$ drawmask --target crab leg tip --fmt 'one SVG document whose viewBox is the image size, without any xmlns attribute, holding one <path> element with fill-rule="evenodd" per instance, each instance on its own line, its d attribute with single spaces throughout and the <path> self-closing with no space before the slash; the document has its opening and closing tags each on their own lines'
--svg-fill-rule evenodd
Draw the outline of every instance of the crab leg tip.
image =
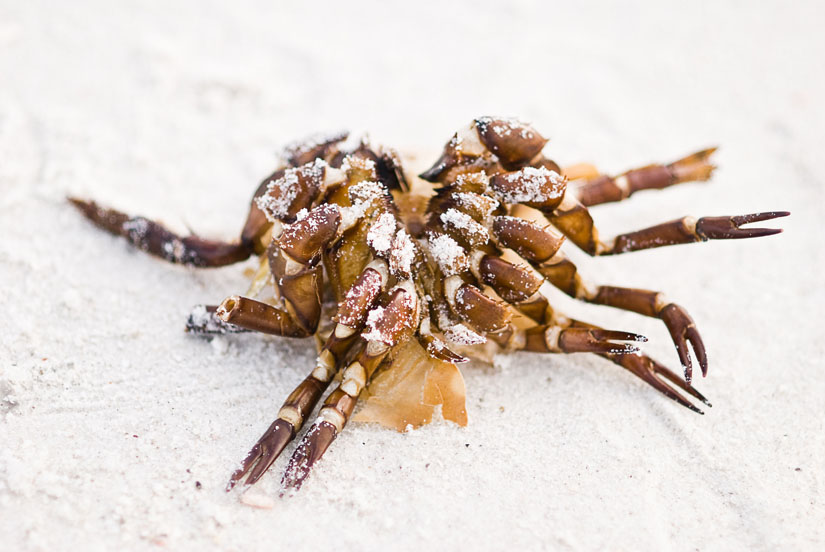
<svg viewBox="0 0 825 552">
<path fill-rule="evenodd" d="M 337 429 L 330 422 L 322 421 L 313 425 L 303 439 L 301 443 L 295 451 L 283 475 L 281 483 L 282 494 L 290 490 L 298 490 L 309 475 L 312 467 L 323 455 L 337 435 Z"/>
<path fill-rule="evenodd" d="M 257 482 L 279 456 L 294 435 L 294 429 L 292 425 L 284 420 L 278 419 L 271 425 L 250 451 L 238 469 L 233 472 L 225 490 L 230 492 L 248 472 L 249 474 L 243 486 L 250 486 Z"/>
</svg>

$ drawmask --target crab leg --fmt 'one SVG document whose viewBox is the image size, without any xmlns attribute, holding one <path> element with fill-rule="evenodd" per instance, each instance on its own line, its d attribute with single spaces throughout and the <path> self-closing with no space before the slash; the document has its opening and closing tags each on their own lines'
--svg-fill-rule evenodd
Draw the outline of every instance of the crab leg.
<svg viewBox="0 0 825 552">
<path fill-rule="evenodd" d="M 639 352 L 639 347 L 632 343 L 648 341 L 645 337 L 631 332 L 608 330 L 597 328 L 584 328 L 566 327 L 557 323 L 549 323 L 533 327 L 525 330 L 512 341 L 522 343 L 520 350 L 542 353 L 568 353 L 585 352 L 621 355 Z"/>
<path fill-rule="evenodd" d="M 666 367 L 644 354 L 620 355 L 609 353 L 597 353 L 602 357 L 606 358 L 629 371 L 641 379 L 646 383 L 667 397 L 685 407 L 699 414 L 704 414 L 704 412 L 688 401 L 680 391 L 685 393 L 697 399 L 709 407 L 713 406 L 701 393 Z"/>
<path fill-rule="evenodd" d="M 229 242 L 207 239 L 194 235 L 182 237 L 169 230 L 161 224 L 140 216 L 131 216 L 117 210 L 103 207 L 92 201 L 69 197 L 69 201 L 87 218 L 99 227 L 115 235 L 124 237 L 141 250 L 170 262 L 198 267 L 218 267 L 236 263 L 247 259 L 252 253 L 261 254 L 267 246 L 262 240 L 272 224 L 258 203 L 269 194 L 283 209 L 282 217 L 293 217 L 299 210 L 310 206 L 325 175 L 317 170 L 312 174 L 301 166 L 313 161 L 316 157 L 328 155 L 337 143 L 346 138 L 346 134 L 340 134 L 319 142 L 299 145 L 287 150 L 287 161 L 293 168 L 278 169 L 259 185 L 252 199 L 247 219 L 238 242 Z M 272 186 L 290 175 L 290 171 L 299 175 L 288 180 L 292 187 Z"/>
<path fill-rule="evenodd" d="M 391 290 L 386 306 L 373 308 L 368 317 L 368 330 L 361 335 L 365 342 L 356 360 L 349 364 L 343 373 L 342 382 L 326 399 L 317 419 L 304 437 L 290 460 L 281 482 L 284 488 L 300 488 L 313 466 L 321 457 L 349 420 L 359 395 L 390 349 L 408 337 L 417 320 L 418 302 L 415 289 L 408 279 Z"/>
<path fill-rule="evenodd" d="M 303 424 L 308 414 L 313 410 L 335 374 L 344 356 L 357 338 L 357 333 L 364 325 L 368 312 L 387 282 L 387 271 L 380 260 L 366 267 L 350 288 L 338 309 L 338 323 L 319 354 L 315 368 L 289 396 L 282 406 L 275 420 L 251 450 L 238 469 L 233 473 L 227 486 L 228 492 L 248 473 L 245 484 L 252 485 L 266 472 Z"/>
<path fill-rule="evenodd" d="M 666 367 L 644 354 L 623 355 L 610 353 L 596 353 L 629 371 L 641 379 L 646 383 L 667 397 L 685 407 L 699 414 L 705 413 L 687 400 L 684 394 L 694 397 L 709 407 L 713 406 L 702 394 L 688 383 L 684 382 L 674 373 Z M 596 326 L 576 320 L 569 320 L 572 327 L 596 329 Z"/>
<path fill-rule="evenodd" d="M 598 231 L 587 208 L 570 193 L 566 193 L 562 202 L 554 211 L 545 213 L 549 221 L 582 250 L 593 256 L 616 254 L 664 246 L 690 243 L 715 239 L 738 239 L 767 236 L 779 233 L 782 229 L 760 228 L 741 228 L 742 225 L 788 216 L 789 212 L 780 211 L 759 213 L 739 216 L 707 217 L 698 218 L 686 217 L 633 232 L 626 233 L 605 241 L 600 241 Z"/>
<path fill-rule="evenodd" d="M 219 267 L 239 262 L 248 258 L 253 252 L 252 244 L 243 240 L 237 243 L 232 243 L 205 239 L 194 235 L 183 237 L 177 235 L 158 223 L 140 216 L 130 216 L 122 212 L 100 206 L 94 202 L 70 197 L 69 201 L 80 210 L 83 215 L 99 227 L 115 235 L 124 237 L 141 250 L 173 263 L 202 267 Z"/>
<path fill-rule="evenodd" d="M 662 320 L 666 325 L 672 337 L 685 372 L 686 381 L 690 383 L 692 376 L 692 367 L 687 344 L 691 344 L 698 359 L 704 376 L 707 372 L 707 359 L 703 343 L 693 320 L 684 308 L 666 300 L 663 294 L 658 292 L 609 286 L 596 286 L 584 281 L 579 274 L 577 268 L 558 248 L 555 233 L 514 217 L 496 217 L 493 226 L 493 234 L 499 244 L 513 249 L 532 264 L 544 278 L 556 287 L 572 297 L 589 302 L 631 311 Z M 497 281 L 512 282 L 527 282 L 530 276 L 524 269 L 521 276 L 516 277 L 511 273 L 519 267 L 510 266 L 506 272 L 499 265 L 504 261 L 497 261 L 495 265 L 483 261 L 479 268 L 483 273 L 480 277 L 500 294 L 501 284 L 495 285 Z M 534 308 L 525 309 L 520 305 L 515 305 L 534 320 L 542 321 L 546 302 L 536 300 Z M 541 284 L 536 277 L 523 292 L 536 291 Z M 502 275 L 491 273 L 492 268 Z"/>
<path fill-rule="evenodd" d="M 716 146 L 695 153 L 667 165 L 654 164 L 631 170 L 614 177 L 606 175 L 601 175 L 591 178 L 577 186 L 574 191 L 579 201 L 585 206 L 589 206 L 612 202 L 623 201 L 639 190 L 654 189 L 662 189 L 680 183 L 695 181 L 705 181 L 709 179 L 715 167 L 708 162 L 710 156 L 717 150 Z"/>
<path fill-rule="evenodd" d="M 533 262 L 534 267 L 554 286 L 574 298 L 592 303 L 605 305 L 637 313 L 662 320 L 668 328 L 677 350 L 688 384 L 692 377 L 692 365 L 688 351 L 688 342 L 692 345 L 704 376 L 707 372 L 707 357 L 702 340 L 693 320 L 684 308 L 674 303 L 669 302 L 661 292 L 610 286 L 597 286 L 583 280 L 579 274 L 576 266 L 562 252 L 558 252 L 543 262 Z M 536 257 L 531 255 L 531 249 L 524 250 L 529 260 Z M 530 317 L 539 320 L 534 315 Z"/>
<path fill-rule="evenodd" d="M 507 345 L 509 349 L 537 352 L 593 352 L 621 366 L 670 399 L 699 414 L 704 413 L 686 399 L 683 393 L 693 397 L 711 407 L 711 404 L 702 394 L 667 368 L 641 352 L 632 343 L 619 343 L 623 341 L 646 341 L 645 337 L 627 332 L 608 331 L 591 324 L 586 323 L 557 314 L 548 307 L 545 312 L 544 323 L 533 328 L 517 332 Z M 564 339 L 570 339 L 576 346 L 585 345 L 579 350 L 563 350 Z"/>
</svg>

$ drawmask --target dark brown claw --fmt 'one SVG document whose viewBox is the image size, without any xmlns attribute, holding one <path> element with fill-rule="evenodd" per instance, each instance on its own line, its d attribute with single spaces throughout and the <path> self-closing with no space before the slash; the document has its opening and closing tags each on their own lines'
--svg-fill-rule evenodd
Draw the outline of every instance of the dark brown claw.
<svg viewBox="0 0 825 552">
<path fill-rule="evenodd" d="M 625 342 L 647 342 L 647 337 L 630 332 L 598 329 L 571 328 L 562 331 L 559 340 L 559 347 L 566 352 L 583 352 L 606 353 L 621 355 L 639 352 L 639 347 L 632 343 L 621 343 Z"/>
<path fill-rule="evenodd" d="M 713 406 L 701 393 L 685 382 L 675 373 L 646 355 L 639 354 L 637 355 L 604 355 L 615 363 L 620 365 L 647 383 L 655 389 L 672 400 L 689 409 L 699 414 L 705 414 L 702 410 L 690 403 L 679 391 L 683 392 L 697 399 L 709 407 Z"/>
<path fill-rule="evenodd" d="M 334 425 L 326 421 L 322 421 L 313 425 L 304 437 L 291 459 L 281 481 L 282 487 L 285 491 L 291 489 L 298 490 L 309 474 L 313 465 L 320 459 L 337 435 L 337 431 Z"/>
<path fill-rule="evenodd" d="M 68 200 L 87 218 L 99 227 L 115 235 L 124 237 L 139 249 L 170 262 L 199 267 L 218 267 L 239 262 L 249 258 L 253 250 L 251 244 L 243 241 L 232 243 L 205 239 L 195 235 L 181 237 L 156 222 L 140 216 L 131 216 L 117 210 L 100 206 L 93 201 L 87 201 L 69 196 Z"/>
<path fill-rule="evenodd" d="M 542 353 L 553 352 L 561 352 L 565 353 L 588 352 L 600 354 L 607 354 L 622 355 L 635 353 L 640 350 L 635 343 L 648 341 L 646 337 L 631 332 L 608 330 L 592 327 L 570 327 L 560 330 L 559 326 L 550 323 L 527 329 L 524 333 L 525 338 L 523 350 Z"/>
<path fill-rule="evenodd" d="M 690 385 L 692 378 L 693 368 L 687 344 L 690 343 L 699 362 L 703 377 L 707 375 L 708 365 L 704 344 L 693 320 L 684 308 L 675 304 L 669 304 L 660 311 L 659 316 L 663 321 L 668 329 L 675 345 L 685 374 L 685 381 Z"/>
<path fill-rule="evenodd" d="M 696 233 L 702 240 L 715 239 L 738 239 L 768 236 L 780 233 L 783 229 L 763 228 L 753 228 L 741 229 L 742 225 L 788 216 L 791 212 L 781 211 L 775 211 L 728 217 L 704 217 L 699 219 L 696 224 Z"/>
<path fill-rule="evenodd" d="M 245 485 L 252 485 L 264 474 L 294 436 L 294 429 L 292 424 L 278 418 L 268 429 L 251 450 L 238 469 L 232 474 L 226 488 L 227 493 L 249 472 Z"/>
</svg>

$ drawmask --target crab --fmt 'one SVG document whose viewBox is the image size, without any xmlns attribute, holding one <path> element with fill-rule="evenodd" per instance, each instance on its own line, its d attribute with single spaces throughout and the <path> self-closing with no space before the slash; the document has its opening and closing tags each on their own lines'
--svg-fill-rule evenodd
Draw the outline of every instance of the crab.
<svg viewBox="0 0 825 552">
<path fill-rule="evenodd" d="M 763 237 L 782 230 L 742 226 L 789 215 L 776 211 L 739 216 L 684 218 L 604 239 L 596 229 L 589 207 L 626 199 L 636 192 L 709 179 L 714 168 L 709 159 L 716 148 L 706 149 L 668 164 L 652 164 L 614 176 L 601 174 L 590 164 L 561 167 L 543 154 L 547 140 L 529 124 L 513 119 L 481 116 L 452 136 L 436 163 L 417 178 L 405 172 L 395 150 L 349 141 L 347 133 L 311 138 L 285 148 L 283 165 L 261 182 L 254 194 L 240 239 L 232 242 L 177 235 L 159 223 L 75 198 L 68 198 L 92 223 L 165 261 L 198 267 L 220 267 L 258 256 L 260 261 L 247 293 L 226 298 L 218 305 L 195 307 L 186 324 L 188 332 L 206 334 L 252 331 L 284 337 L 315 337 L 319 351 L 315 366 L 284 402 L 276 418 L 230 477 L 228 491 L 244 478 L 246 486 L 256 483 L 297 435 L 329 387 L 335 384 L 293 453 L 281 481 L 283 491 L 300 488 L 311 469 L 350 420 L 375 421 L 402 431 L 429 422 L 438 408 L 444 418 L 466 426 L 464 383 L 457 365 L 471 358 L 510 350 L 543 353 L 593 353 L 621 366 L 671 400 L 701 415 L 698 403 L 711 404 L 692 384 L 694 365 L 689 346 L 703 376 L 708 373 L 707 353 L 693 319 L 684 308 L 656 291 L 593 284 L 560 249 L 566 239 L 591 256 L 615 255 L 657 247 L 711 240 Z M 685 379 L 639 350 L 644 337 L 632 332 L 605 329 L 564 315 L 549 303 L 553 286 L 575 299 L 625 310 L 661 320 L 671 334 Z"/>
</svg>

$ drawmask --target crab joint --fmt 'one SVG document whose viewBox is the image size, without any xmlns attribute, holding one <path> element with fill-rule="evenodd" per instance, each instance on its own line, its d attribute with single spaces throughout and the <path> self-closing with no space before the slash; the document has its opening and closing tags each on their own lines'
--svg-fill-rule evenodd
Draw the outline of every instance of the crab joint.
<svg viewBox="0 0 825 552">
<path fill-rule="evenodd" d="M 357 397 L 366 384 L 366 380 L 367 376 L 364 367 L 357 361 L 349 365 L 345 370 L 343 374 L 343 379 L 341 385 L 341 389 L 349 395 L 353 397 Z"/>
<path fill-rule="evenodd" d="M 336 362 L 334 356 L 328 349 L 323 349 L 319 355 L 316 364 L 316 368 L 312 371 L 312 376 L 322 382 L 329 382 L 335 373 Z"/>
</svg>

